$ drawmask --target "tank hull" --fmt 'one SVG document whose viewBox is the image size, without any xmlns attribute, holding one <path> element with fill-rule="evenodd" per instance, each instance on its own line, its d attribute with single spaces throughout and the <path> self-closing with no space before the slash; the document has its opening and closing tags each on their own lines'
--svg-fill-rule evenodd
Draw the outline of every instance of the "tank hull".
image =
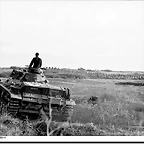
<svg viewBox="0 0 144 144">
<path fill-rule="evenodd" d="M 52 120 L 62 122 L 70 120 L 71 116 L 72 116 L 73 112 L 74 101 L 72 100 L 66 101 L 59 98 L 49 97 L 49 98 L 43 95 L 41 97 L 38 95 L 30 95 L 23 97 L 22 98 L 20 94 L 17 95 L 10 92 L 9 89 L 2 84 L 0 84 L 0 109 L 1 113 L 6 112 L 7 112 L 12 115 L 15 116 L 21 115 L 26 116 L 38 115 L 39 117 L 40 113 L 40 111 L 43 107 L 44 112 L 49 118 L 49 105 L 51 106 L 52 112 Z"/>
</svg>

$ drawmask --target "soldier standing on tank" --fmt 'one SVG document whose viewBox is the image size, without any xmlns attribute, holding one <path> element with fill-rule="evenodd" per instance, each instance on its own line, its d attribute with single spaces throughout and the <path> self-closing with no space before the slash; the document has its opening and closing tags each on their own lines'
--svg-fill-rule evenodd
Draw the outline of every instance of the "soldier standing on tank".
<svg viewBox="0 0 144 144">
<path fill-rule="evenodd" d="M 36 53 L 35 56 L 32 60 L 29 66 L 29 69 L 32 67 L 32 68 L 37 68 L 38 69 L 38 68 L 41 68 L 42 65 L 42 59 L 41 58 L 39 58 L 39 53 Z M 32 66 L 33 66 L 33 67 Z"/>
</svg>

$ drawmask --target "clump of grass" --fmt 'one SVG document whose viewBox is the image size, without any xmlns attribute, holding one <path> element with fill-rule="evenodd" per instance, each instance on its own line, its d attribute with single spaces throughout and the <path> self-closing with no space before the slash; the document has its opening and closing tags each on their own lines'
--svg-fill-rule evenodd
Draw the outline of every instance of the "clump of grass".
<svg viewBox="0 0 144 144">
<path fill-rule="evenodd" d="M 35 135 L 35 130 L 34 132 L 33 126 L 31 122 L 27 120 L 23 121 L 16 118 L 11 117 L 11 116 L 6 113 L 3 113 L 0 118 L 0 136 L 25 136 L 23 135 L 27 136 L 31 136 Z"/>
</svg>

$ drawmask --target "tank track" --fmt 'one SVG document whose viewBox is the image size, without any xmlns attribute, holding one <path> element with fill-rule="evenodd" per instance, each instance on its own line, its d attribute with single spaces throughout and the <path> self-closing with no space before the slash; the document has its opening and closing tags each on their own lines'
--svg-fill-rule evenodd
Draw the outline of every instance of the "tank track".
<svg viewBox="0 0 144 144">
<path fill-rule="evenodd" d="M 13 99 L 9 100 L 8 98 L 10 97 L 9 93 L 6 92 L 1 89 L 0 90 L 0 113 L 3 114 L 4 112 L 8 112 L 9 114 L 16 115 L 18 111 L 20 103 L 21 102 L 16 99 Z"/>
</svg>

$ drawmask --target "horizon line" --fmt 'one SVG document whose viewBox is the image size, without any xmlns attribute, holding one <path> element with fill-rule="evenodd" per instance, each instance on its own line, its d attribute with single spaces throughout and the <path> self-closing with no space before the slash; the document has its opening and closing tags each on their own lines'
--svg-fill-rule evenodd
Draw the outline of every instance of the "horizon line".
<svg viewBox="0 0 144 144">
<path fill-rule="evenodd" d="M 62 69 L 66 69 L 75 70 L 82 69 L 86 71 L 90 70 L 93 71 L 103 71 L 116 72 L 144 72 L 144 70 L 118 70 L 104 69 L 86 69 L 81 67 L 77 68 L 70 68 L 62 67 L 64 68 L 56 67 L 52 67 L 55 68 Z M 7 68 L 5 69 L 9 68 L 7 69 L 13 69 L 10 67 L 23 68 L 28 68 L 25 66 L 13 66 L 7 67 L 9 66 L 3 66 L 5 67 L 0 67 L 0 69 L 2 69 Z M 47 67 L 47 66 L 41 68 L 50 68 L 48 67 L 52 68 L 51 66 Z"/>
</svg>

